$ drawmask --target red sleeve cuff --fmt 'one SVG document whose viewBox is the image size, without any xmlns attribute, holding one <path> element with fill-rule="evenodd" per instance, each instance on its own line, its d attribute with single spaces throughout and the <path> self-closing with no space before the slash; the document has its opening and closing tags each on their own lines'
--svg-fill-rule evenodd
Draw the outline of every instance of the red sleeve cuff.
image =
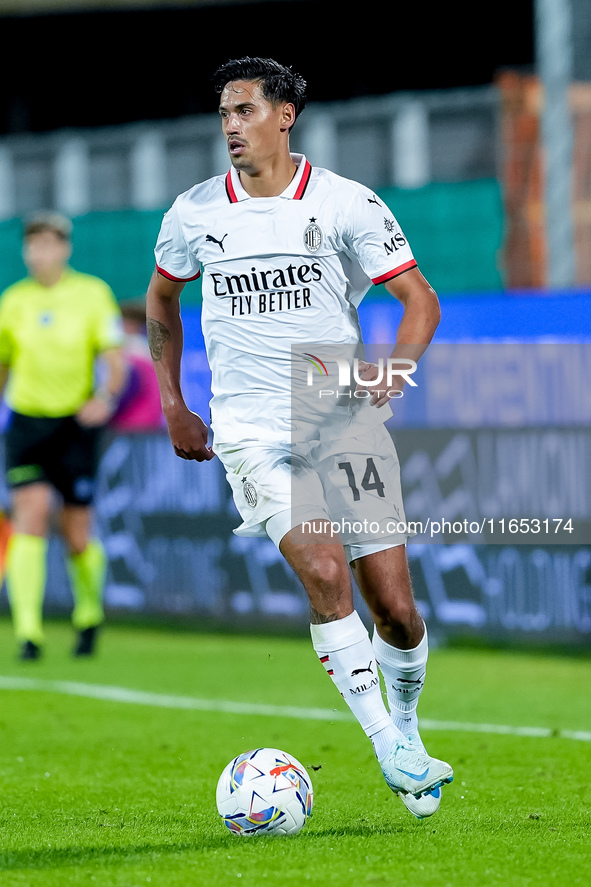
<svg viewBox="0 0 591 887">
<path fill-rule="evenodd" d="M 392 270 L 376 278 L 372 278 L 372 282 L 376 285 L 384 283 L 417 266 L 417 262 L 413 259 L 395 269 Z"/>
<path fill-rule="evenodd" d="M 169 272 L 160 267 L 161 266 L 156 265 L 156 269 L 161 275 L 174 282 L 181 282 L 185 283 L 198 279 L 202 271 L 198 271 L 194 276 L 187 278 L 180 278 L 173 275 Z"/>
</svg>

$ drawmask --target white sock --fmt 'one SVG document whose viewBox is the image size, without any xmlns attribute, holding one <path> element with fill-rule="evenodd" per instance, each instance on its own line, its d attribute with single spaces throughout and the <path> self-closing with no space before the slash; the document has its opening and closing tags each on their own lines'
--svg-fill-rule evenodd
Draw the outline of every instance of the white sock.
<svg viewBox="0 0 591 887">
<path fill-rule="evenodd" d="M 395 741 L 405 739 L 393 722 L 383 701 L 378 671 L 372 644 L 366 629 L 358 614 L 355 610 L 350 616 L 333 622 L 310 626 L 313 646 L 322 663 L 367 736 L 372 740 L 378 760 L 382 759 Z"/>
<path fill-rule="evenodd" d="M 428 653 L 428 640 L 426 626 L 425 633 L 417 647 L 409 650 L 401 650 L 386 643 L 374 629 L 373 648 L 378 664 L 384 678 L 391 718 L 396 727 L 406 736 L 418 730 L 418 720 L 416 711 L 420 694 L 424 683 Z"/>
</svg>

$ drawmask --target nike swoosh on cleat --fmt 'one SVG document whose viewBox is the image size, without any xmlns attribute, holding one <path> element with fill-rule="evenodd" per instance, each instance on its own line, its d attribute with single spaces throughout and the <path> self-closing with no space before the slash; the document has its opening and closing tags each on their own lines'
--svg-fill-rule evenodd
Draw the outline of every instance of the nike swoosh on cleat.
<svg viewBox="0 0 591 887">
<path fill-rule="evenodd" d="M 422 774 L 417 774 L 409 772 L 399 768 L 400 772 L 406 775 L 415 780 L 419 781 L 425 778 L 429 772 L 429 768 L 428 766 Z"/>
<path fill-rule="evenodd" d="M 409 794 L 413 794 L 415 798 L 419 799 L 422 797 L 427 796 L 439 791 L 443 785 L 451 783 L 453 780 L 453 776 L 443 780 L 439 783 L 427 791 L 423 791 L 418 793 L 409 792 Z"/>
</svg>

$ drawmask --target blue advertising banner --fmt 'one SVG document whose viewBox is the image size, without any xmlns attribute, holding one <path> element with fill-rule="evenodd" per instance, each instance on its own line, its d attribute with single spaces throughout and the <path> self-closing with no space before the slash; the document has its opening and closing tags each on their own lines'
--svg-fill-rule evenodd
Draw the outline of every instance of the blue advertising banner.
<svg viewBox="0 0 591 887">
<path fill-rule="evenodd" d="M 97 507 L 97 530 L 105 545 L 109 560 L 105 607 L 111 616 L 145 615 L 246 629 L 256 627 L 305 630 L 309 621 L 306 594 L 272 542 L 265 539 L 236 537 L 232 531 L 240 522 L 219 459 L 201 465 L 176 458 L 165 434 L 119 436 L 107 441 L 101 462 Z M 517 491 L 513 499 L 508 495 L 494 514 L 494 530 L 471 536 L 463 525 L 464 517 L 481 521 L 480 508 L 493 515 L 487 489 L 479 489 L 479 478 L 466 470 L 471 440 L 458 431 L 434 432 L 433 440 L 417 439 L 417 432 L 405 431 L 406 440 L 397 439 L 406 496 L 406 520 L 418 522 L 435 513 L 448 522 L 450 531 L 440 538 L 419 535 L 407 546 L 417 601 L 433 635 L 466 634 L 495 638 L 528 636 L 536 641 L 587 644 L 591 641 L 591 548 L 566 531 L 554 534 L 553 522 L 541 543 L 530 520 L 527 530 L 510 527 L 509 512 L 520 507 Z M 68 615 L 72 602 L 60 541 L 51 538 L 46 611 Z M 589 497 L 578 496 L 569 481 L 564 501 L 555 505 L 565 517 L 572 507 L 575 527 L 590 524 Z M 588 468 L 591 451 L 591 432 L 586 431 L 582 446 Z M 0 609 L 8 611 L 6 594 L 0 595 Z M 362 615 L 365 609 L 359 597 L 356 601 Z"/>
<path fill-rule="evenodd" d="M 591 638 L 591 352 L 591 295 L 479 297 L 446 300 L 437 338 L 418 365 L 416 387 L 393 404 L 390 427 L 400 459 L 406 520 L 415 522 L 415 533 L 407 548 L 417 599 L 433 636 L 462 633 L 494 638 L 527 637 L 537 640 L 589 645 Z M 110 615 L 142 614 L 238 627 L 307 628 L 309 610 L 304 590 L 269 539 L 236 537 L 232 530 L 241 523 L 220 461 L 198 464 L 176 458 L 165 433 L 108 436 L 101 459 L 96 514 L 97 529 L 110 558 L 105 604 Z M 208 419 L 211 380 L 196 310 L 186 308 L 183 384 L 189 406 Z M 374 301 L 359 313 L 367 342 L 393 342 L 400 311 L 396 301 Z M 46 603 L 48 611 L 69 614 L 72 603 L 60 542 L 52 537 Z M 2 594 L 0 609 L 8 610 L 6 594 Z M 4 489 L 0 504 L 9 503 Z"/>
</svg>

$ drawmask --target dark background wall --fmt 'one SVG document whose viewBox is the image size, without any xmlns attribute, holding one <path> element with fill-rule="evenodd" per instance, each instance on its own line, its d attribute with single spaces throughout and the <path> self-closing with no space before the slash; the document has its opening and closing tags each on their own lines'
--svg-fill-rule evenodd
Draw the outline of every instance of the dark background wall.
<svg viewBox="0 0 591 887">
<path fill-rule="evenodd" d="M 145 119 L 160 119 L 216 110 L 217 102 L 209 84 L 213 70 L 229 58 L 246 55 L 271 56 L 293 66 L 308 79 L 310 101 L 339 100 L 361 95 L 390 93 L 401 90 L 449 88 L 491 83 L 500 67 L 530 67 L 533 61 L 532 0 L 501 0 L 478 11 L 459 4 L 430 3 L 417 5 L 368 1 L 353 7 L 325 0 L 292 0 L 288 2 L 225 3 L 187 8 L 143 9 L 5 16 L 0 19 L 4 50 L 0 58 L 0 134 L 46 130 L 63 127 L 100 126 Z"/>
</svg>

